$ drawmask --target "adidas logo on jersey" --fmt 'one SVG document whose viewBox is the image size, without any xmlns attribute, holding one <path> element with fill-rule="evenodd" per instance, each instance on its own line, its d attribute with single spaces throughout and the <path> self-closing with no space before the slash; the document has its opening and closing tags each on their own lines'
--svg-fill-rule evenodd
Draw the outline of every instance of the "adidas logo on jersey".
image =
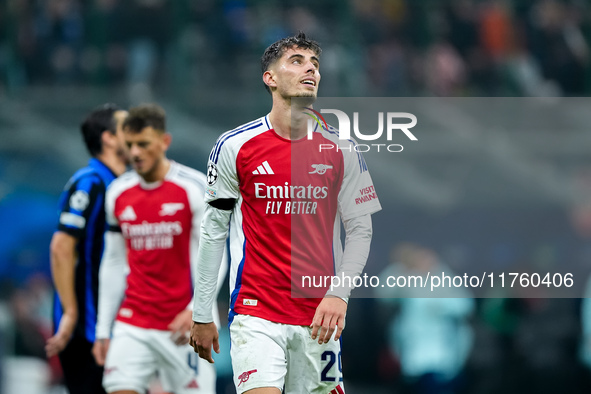
<svg viewBox="0 0 591 394">
<path fill-rule="evenodd" d="M 251 172 L 255 175 L 261 175 L 274 174 L 274 173 L 268 162 L 269 161 L 265 161 L 260 165 L 258 166 L 256 170 L 255 170 Z"/>
<path fill-rule="evenodd" d="M 137 219 L 136 213 L 135 212 L 132 207 L 133 206 L 127 206 L 122 212 L 119 217 L 120 222 L 121 221 L 133 221 Z"/>
<path fill-rule="evenodd" d="M 161 207 L 161 209 L 159 213 L 160 216 L 171 216 L 175 214 L 178 211 L 184 208 L 184 204 L 182 203 L 163 203 Z"/>
</svg>

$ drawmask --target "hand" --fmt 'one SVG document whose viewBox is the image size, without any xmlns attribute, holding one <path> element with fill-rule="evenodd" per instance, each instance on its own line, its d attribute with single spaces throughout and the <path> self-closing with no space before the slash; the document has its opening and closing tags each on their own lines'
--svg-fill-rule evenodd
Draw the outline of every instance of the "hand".
<svg viewBox="0 0 591 394">
<path fill-rule="evenodd" d="M 55 335 L 49 338 L 46 342 L 45 350 L 48 358 L 58 354 L 59 353 L 64 350 L 70 340 L 78 320 L 77 312 L 73 313 L 69 313 L 65 312 L 62 316 L 59 325 L 58 329 Z"/>
<path fill-rule="evenodd" d="M 178 314 L 168 326 L 168 329 L 172 331 L 171 338 L 177 346 L 188 344 L 189 340 L 188 334 L 190 330 L 192 321 L 192 311 L 188 309 L 185 309 Z"/>
<path fill-rule="evenodd" d="M 337 341 L 341 335 L 345 325 L 345 317 L 347 308 L 347 304 L 343 299 L 336 297 L 328 296 L 323 298 L 316 310 L 311 326 L 312 329 L 311 338 L 315 340 L 318 334 L 318 344 L 328 343 L 337 326 L 337 331 L 334 339 Z M 317 332 L 320 328 L 320 333 Z"/>
<path fill-rule="evenodd" d="M 215 323 L 202 323 L 192 322 L 190 337 L 190 344 L 199 355 L 199 357 L 205 359 L 210 363 L 214 363 L 211 352 L 212 345 L 215 352 L 219 354 L 220 353 L 219 340 L 219 334 L 215 325 Z"/>
<path fill-rule="evenodd" d="M 96 363 L 100 366 L 104 366 L 106 358 L 107 353 L 110 345 L 110 339 L 96 339 L 92 349 L 92 353 L 95 359 Z"/>
</svg>

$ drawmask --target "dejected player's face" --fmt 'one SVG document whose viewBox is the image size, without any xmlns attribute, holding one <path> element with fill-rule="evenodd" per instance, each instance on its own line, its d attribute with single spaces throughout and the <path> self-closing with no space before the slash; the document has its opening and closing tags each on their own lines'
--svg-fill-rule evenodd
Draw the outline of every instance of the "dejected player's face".
<svg viewBox="0 0 591 394">
<path fill-rule="evenodd" d="M 156 131 L 153 127 L 150 126 L 143 129 L 138 133 L 127 130 L 124 132 L 126 144 L 129 150 L 132 166 L 140 176 L 149 182 L 156 181 L 159 168 L 163 165 L 165 154 L 170 144 L 170 138 L 169 134 Z"/>
<path fill-rule="evenodd" d="M 312 50 L 293 47 L 286 50 L 284 54 L 270 68 L 272 79 L 271 83 L 277 87 L 277 92 L 282 98 L 299 97 L 307 97 L 316 98 L 318 87 L 321 77 L 319 70 L 319 59 Z"/>
</svg>

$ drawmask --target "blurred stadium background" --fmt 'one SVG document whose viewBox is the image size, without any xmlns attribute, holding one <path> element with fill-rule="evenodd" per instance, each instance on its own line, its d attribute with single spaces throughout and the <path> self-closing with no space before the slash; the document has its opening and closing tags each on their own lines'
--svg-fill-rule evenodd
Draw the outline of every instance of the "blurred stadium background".
<svg viewBox="0 0 591 394">
<path fill-rule="evenodd" d="M 0 394 L 62 393 L 57 361 L 44 359 L 43 343 L 50 331 L 51 293 L 48 246 L 56 221 L 57 198 L 69 176 L 88 159 L 77 127 L 90 109 L 105 101 L 127 106 L 155 100 L 166 109 L 173 138 L 170 158 L 203 171 L 210 148 L 220 133 L 269 112 L 271 102 L 260 81 L 259 59 L 265 48 L 277 38 L 302 30 L 323 45 L 321 96 L 334 97 L 588 97 L 591 92 L 591 0 L 198 0 L 0 0 L 0 287 Z M 426 250 L 457 271 L 482 260 L 498 268 L 522 271 L 551 270 L 567 265 L 591 268 L 591 136 L 585 129 L 590 123 L 589 99 L 569 100 L 568 115 L 572 130 L 538 127 L 525 130 L 491 130 L 486 109 L 480 106 L 470 113 L 470 122 L 450 124 L 444 109 L 434 115 L 432 130 L 458 130 L 453 139 L 436 138 L 396 157 L 392 169 L 369 162 L 385 211 L 374 218 L 374 243 L 367 270 L 377 275 L 393 260 L 417 261 L 417 249 Z M 578 298 L 540 298 L 540 294 L 524 293 L 477 299 L 469 312 L 435 324 L 432 310 L 416 318 L 420 326 L 435 327 L 435 332 L 416 331 L 416 337 L 400 338 L 397 331 L 409 308 L 368 298 L 351 301 L 343 345 L 343 363 L 348 393 L 435 393 L 434 389 L 411 390 L 400 341 L 419 342 L 426 336 L 443 340 L 422 353 L 441 352 L 423 364 L 420 373 L 441 376 L 451 364 L 449 393 L 584 393 L 591 389 L 584 339 L 591 334 L 584 301 Z M 230 392 L 227 360 L 220 360 L 220 393 Z M 588 278 L 577 277 L 582 287 Z M 227 302 L 225 289 L 219 302 Z M 469 343 L 461 352 L 460 341 Z"/>
</svg>

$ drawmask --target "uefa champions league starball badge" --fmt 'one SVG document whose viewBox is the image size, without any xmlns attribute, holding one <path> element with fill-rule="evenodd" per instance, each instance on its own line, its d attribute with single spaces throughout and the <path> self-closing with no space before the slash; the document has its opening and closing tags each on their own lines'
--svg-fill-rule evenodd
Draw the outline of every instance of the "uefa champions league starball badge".
<svg viewBox="0 0 591 394">
<path fill-rule="evenodd" d="M 218 173 L 216 165 L 214 163 L 210 163 L 208 166 L 207 173 L 207 182 L 209 186 L 210 186 L 214 185 L 217 181 L 218 177 Z"/>
</svg>

